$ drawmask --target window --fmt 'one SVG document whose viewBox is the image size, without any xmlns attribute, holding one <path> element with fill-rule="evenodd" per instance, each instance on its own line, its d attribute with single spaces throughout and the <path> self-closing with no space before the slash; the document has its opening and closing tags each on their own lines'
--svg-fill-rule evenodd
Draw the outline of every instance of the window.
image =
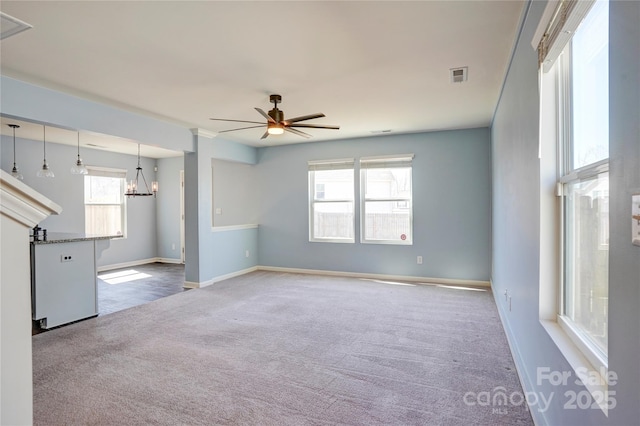
<svg viewBox="0 0 640 426">
<path fill-rule="evenodd" d="M 369 157 L 360 159 L 361 179 L 361 239 L 363 243 L 396 244 L 412 245 L 412 162 L 413 154 L 401 156 L 387 157 Z"/>
<path fill-rule="evenodd" d="M 337 242 L 354 243 L 354 159 L 342 159 L 344 160 L 309 161 L 309 225 L 310 241 L 319 242 Z"/>
<path fill-rule="evenodd" d="M 563 215 L 564 270 L 560 314 L 568 329 L 583 341 L 600 362 L 594 364 L 606 364 L 608 335 L 608 248 L 609 234 L 608 123 L 608 2 L 599 1 L 595 3 L 581 24 L 564 52 L 565 57 L 560 64 L 563 80 L 567 82 L 561 96 L 565 112 L 562 145 L 561 182 L 563 189 Z"/>
<path fill-rule="evenodd" d="M 125 190 L 126 170 L 117 170 L 87 166 L 89 174 L 84 176 L 85 229 L 86 234 L 107 235 L 126 235 L 126 211 L 124 194 Z"/>
<path fill-rule="evenodd" d="M 541 134 L 546 139 L 557 137 L 557 175 L 561 198 L 558 215 L 561 229 L 560 274 L 557 309 L 557 323 L 594 368 L 607 368 L 608 348 L 609 180 L 609 165 L 608 22 L 608 1 L 591 2 L 562 2 L 551 23 L 545 32 L 538 48 L 542 71 L 541 102 Z"/>
</svg>

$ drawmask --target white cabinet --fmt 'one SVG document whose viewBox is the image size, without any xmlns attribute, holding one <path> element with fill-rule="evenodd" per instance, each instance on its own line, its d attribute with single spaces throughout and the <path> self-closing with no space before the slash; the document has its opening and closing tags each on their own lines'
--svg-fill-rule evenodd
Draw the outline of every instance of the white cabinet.
<svg viewBox="0 0 640 426">
<path fill-rule="evenodd" d="M 62 242 L 52 243 L 31 243 L 32 277 L 32 307 L 33 319 L 40 321 L 41 328 L 49 328 L 97 315 L 98 311 L 96 257 L 94 240 Z"/>
</svg>

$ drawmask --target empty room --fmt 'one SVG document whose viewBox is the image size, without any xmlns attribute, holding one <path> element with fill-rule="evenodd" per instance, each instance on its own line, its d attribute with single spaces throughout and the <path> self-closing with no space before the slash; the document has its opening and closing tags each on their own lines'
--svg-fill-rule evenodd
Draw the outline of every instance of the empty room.
<svg viewBox="0 0 640 426">
<path fill-rule="evenodd" d="M 611 0 L 531 1 L 52 1 L 0 2 L 0 213 L 0 425 L 160 424 L 344 425 L 634 425 L 640 418 L 640 32 L 640 2 Z"/>
</svg>

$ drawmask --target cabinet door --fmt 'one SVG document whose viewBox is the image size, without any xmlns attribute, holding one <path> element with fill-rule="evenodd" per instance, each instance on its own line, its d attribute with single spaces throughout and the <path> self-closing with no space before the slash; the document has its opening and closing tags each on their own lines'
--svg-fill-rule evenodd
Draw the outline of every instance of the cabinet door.
<svg viewBox="0 0 640 426">
<path fill-rule="evenodd" d="M 35 284 L 33 288 L 34 294 L 33 319 L 38 320 L 46 318 L 46 328 L 52 327 L 96 315 L 98 311 L 97 306 L 95 251 L 95 245 L 93 241 L 80 241 L 76 242 L 45 244 L 36 244 L 34 252 L 34 262 Z"/>
</svg>

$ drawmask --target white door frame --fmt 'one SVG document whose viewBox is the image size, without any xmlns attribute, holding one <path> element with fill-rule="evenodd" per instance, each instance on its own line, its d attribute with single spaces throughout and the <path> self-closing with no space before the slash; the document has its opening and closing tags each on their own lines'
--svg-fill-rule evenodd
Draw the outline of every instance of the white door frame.
<svg viewBox="0 0 640 426">
<path fill-rule="evenodd" d="M 184 170 L 181 170 L 180 173 L 180 243 L 181 261 L 184 265 L 185 261 L 185 199 L 184 192 L 185 194 L 184 181 Z"/>
</svg>

